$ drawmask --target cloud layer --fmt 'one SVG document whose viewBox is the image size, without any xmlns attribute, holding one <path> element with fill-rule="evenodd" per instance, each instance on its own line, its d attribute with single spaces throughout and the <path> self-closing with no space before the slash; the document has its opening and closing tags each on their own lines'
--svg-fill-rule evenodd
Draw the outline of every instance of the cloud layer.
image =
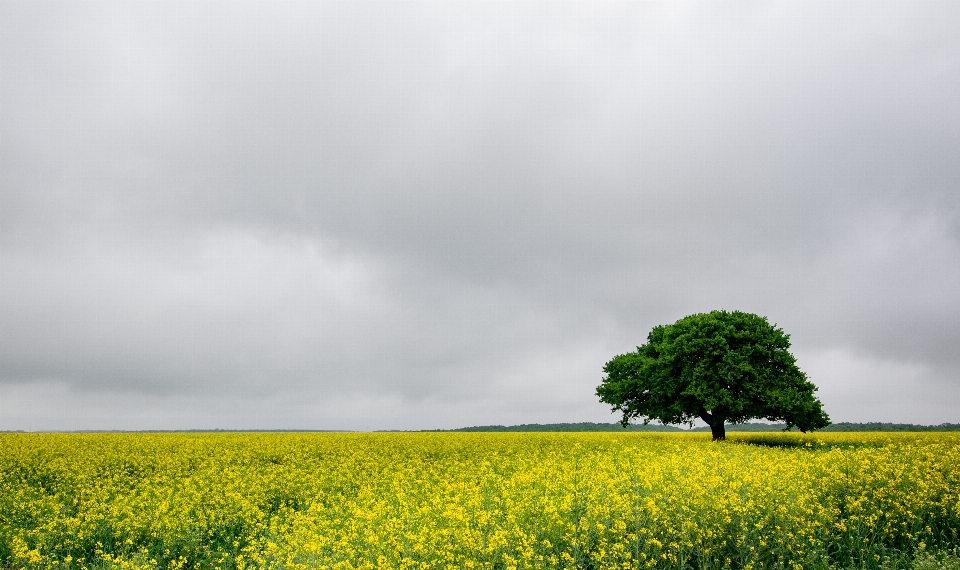
<svg viewBox="0 0 960 570">
<path fill-rule="evenodd" d="M 796 353 L 835 421 L 960 422 L 960 209 L 960 41 L 955 34 L 960 8 L 949 3 L 461 4 L 392 3 L 96 4 L 0 3 L 0 429 L 245 427 L 250 428 L 403 429 L 544 421 L 613 421 L 593 395 L 604 361 L 641 343 L 652 326 L 718 307 L 762 313 L 792 334 Z"/>
</svg>

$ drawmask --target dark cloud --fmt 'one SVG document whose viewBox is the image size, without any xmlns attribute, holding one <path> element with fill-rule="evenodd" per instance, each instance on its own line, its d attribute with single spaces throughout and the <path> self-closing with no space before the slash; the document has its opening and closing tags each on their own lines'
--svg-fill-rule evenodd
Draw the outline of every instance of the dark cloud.
<svg viewBox="0 0 960 570">
<path fill-rule="evenodd" d="M 2 428 L 139 427 L 315 427 L 360 429 L 452 426 L 467 423 L 604 420 L 610 417 L 593 394 L 604 361 L 643 342 L 651 326 L 719 307 L 759 312 L 785 328 L 835 420 L 957 421 L 960 321 L 960 164 L 954 159 L 960 144 L 960 42 L 955 35 L 960 9 L 950 3 L 465 4 L 375 3 L 2 3 L 0 7 L 0 423 Z"/>
</svg>

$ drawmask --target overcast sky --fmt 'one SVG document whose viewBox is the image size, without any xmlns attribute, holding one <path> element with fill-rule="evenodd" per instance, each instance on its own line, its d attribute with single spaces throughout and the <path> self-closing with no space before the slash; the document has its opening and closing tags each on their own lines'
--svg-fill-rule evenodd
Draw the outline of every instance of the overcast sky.
<svg viewBox="0 0 960 570">
<path fill-rule="evenodd" d="M 960 422 L 960 2 L 461 3 L 0 2 L 0 430 L 204 428 L 417 429 L 540 422 L 617 421 L 594 394 L 606 361 L 643 343 L 651 327 L 719 308 L 759 313 L 791 334 L 795 354 L 834 421 Z"/>
</svg>

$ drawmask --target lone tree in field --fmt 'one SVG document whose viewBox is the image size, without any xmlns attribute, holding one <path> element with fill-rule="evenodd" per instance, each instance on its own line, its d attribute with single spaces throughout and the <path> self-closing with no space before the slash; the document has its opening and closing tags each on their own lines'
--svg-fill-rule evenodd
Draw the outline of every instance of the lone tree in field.
<svg viewBox="0 0 960 570">
<path fill-rule="evenodd" d="M 634 418 L 643 418 L 644 425 L 655 419 L 665 424 L 693 423 L 698 417 L 710 426 L 714 441 L 725 439 L 725 423 L 742 423 L 755 418 L 786 422 L 787 429 L 795 426 L 804 432 L 825 427 L 831 423 L 814 393 L 817 389 L 796 365 L 794 356 L 789 352 L 789 336 L 761 316 L 737 311 L 721 311 L 688 316 L 671 325 L 657 326 L 649 333 L 647 343 L 638 347 L 636 352 L 616 356 L 604 366 L 605 376 L 597 390 L 600 401 L 611 405 L 623 414 L 621 422 L 624 427 Z"/>
</svg>

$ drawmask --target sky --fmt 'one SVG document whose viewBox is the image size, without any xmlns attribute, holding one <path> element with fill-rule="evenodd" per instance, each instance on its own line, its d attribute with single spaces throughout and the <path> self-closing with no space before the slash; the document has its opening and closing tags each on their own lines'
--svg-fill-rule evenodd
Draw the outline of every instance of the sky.
<svg viewBox="0 0 960 570">
<path fill-rule="evenodd" d="M 605 362 L 644 343 L 651 327 L 717 308 L 758 313 L 791 335 L 793 352 L 833 421 L 960 422 L 960 3 L 954 2 L 106 2 L 0 1 L 0 429 L 262 429 L 403 430 L 505 424 L 620 420 L 595 396 Z"/>
</svg>

